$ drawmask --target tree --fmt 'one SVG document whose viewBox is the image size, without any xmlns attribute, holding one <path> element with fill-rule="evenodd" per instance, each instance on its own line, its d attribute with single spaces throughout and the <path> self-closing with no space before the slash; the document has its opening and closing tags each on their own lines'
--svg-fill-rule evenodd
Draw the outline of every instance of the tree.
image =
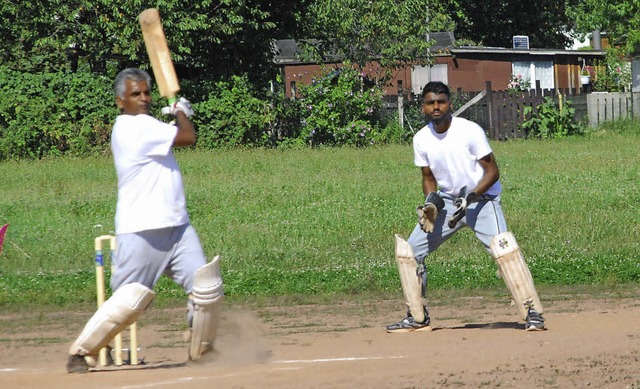
<svg viewBox="0 0 640 389">
<path fill-rule="evenodd" d="M 525 35 L 529 37 L 531 47 L 540 48 L 563 48 L 571 44 L 572 38 L 569 32 L 573 24 L 566 14 L 566 6 L 575 3 L 580 0 L 540 0 L 523 2 L 519 0 L 490 0 L 486 1 L 460 0 L 458 2 L 449 4 L 447 8 L 456 23 L 455 32 L 457 39 L 469 40 L 485 46 L 506 47 L 512 47 L 512 36 L 517 35 Z"/>
<path fill-rule="evenodd" d="M 262 2 L 258 0 L 193 0 L 182 2 L 167 0 L 142 0 L 119 2 L 111 0 L 36 0 L 28 2 L 17 0 L 6 0 L 0 6 L 0 18 L 14 21 L 0 25 L 0 60 L 15 69 L 26 71 L 77 70 L 87 66 L 94 73 L 111 75 L 125 66 L 135 65 L 139 66 L 148 63 L 137 17 L 143 9 L 153 6 L 159 8 L 170 49 L 178 71 L 192 77 L 204 75 L 212 78 L 253 71 L 267 63 L 270 49 L 269 42 L 276 26 L 274 22 L 269 20 L 270 14 L 268 7 L 273 5 L 275 11 L 281 11 L 285 2 Z"/>
<path fill-rule="evenodd" d="M 576 30 L 585 35 L 590 32 L 596 30 L 605 31 L 613 42 L 623 42 L 624 51 L 628 55 L 633 55 L 640 52 L 640 0 L 583 0 L 568 8 L 568 13 L 576 22 Z"/>
<path fill-rule="evenodd" d="M 334 54 L 361 67 L 372 61 L 378 62 L 384 70 L 402 67 L 408 63 L 429 64 L 428 50 L 434 43 L 426 39 L 428 31 L 450 31 L 453 27 L 451 20 L 443 10 L 442 2 L 423 0 L 383 0 L 371 1 L 351 0 L 317 0 L 311 3 L 305 17 L 306 26 L 304 33 L 307 40 L 307 53 L 318 63 Z"/>
</svg>

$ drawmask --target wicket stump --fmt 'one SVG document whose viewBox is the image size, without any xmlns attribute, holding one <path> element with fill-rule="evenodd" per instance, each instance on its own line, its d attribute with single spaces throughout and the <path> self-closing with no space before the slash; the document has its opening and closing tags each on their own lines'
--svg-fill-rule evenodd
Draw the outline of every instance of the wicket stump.
<svg viewBox="0 0 640 389">
<path fill-rule="evenodd" d="M 98 308 L 104 303 L 105 299 L 104 255 L 103 250 L 103 242 L 109 242 L 110 252 L 110 258 L 111 260 L 116 249 L 116 240 L 115 236 L 109 235 L 104 235 L 95 238 L 95 254 L 97 304 Z M 131 365 L 139 365 L 137 342 L 137 323 L 133 323 L 129 328 L 130 331 L 129 336 L 128 363 Z M 118 333 L 114 338 L 114 365 L 119 366 L 124 364 L 123 358 L 122 337 L 122 333 Z M 98 364 L 102 366 L 107 366 L 107 349 L 105 346 L 99 353 Z"/>
</svg>

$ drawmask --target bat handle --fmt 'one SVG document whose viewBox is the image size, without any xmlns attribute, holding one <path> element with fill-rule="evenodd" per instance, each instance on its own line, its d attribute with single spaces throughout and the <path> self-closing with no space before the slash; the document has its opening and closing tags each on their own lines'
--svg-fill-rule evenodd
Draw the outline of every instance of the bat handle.
<svg viewBox="0 0 640 389">
<path fill-rule="evenodd" d="M 172 105 L 178 101 L 178 97 L 176 96 L 172 96 L 167 98 L 168 100 L 168 104 L 171 105 Z"/>
</svg>

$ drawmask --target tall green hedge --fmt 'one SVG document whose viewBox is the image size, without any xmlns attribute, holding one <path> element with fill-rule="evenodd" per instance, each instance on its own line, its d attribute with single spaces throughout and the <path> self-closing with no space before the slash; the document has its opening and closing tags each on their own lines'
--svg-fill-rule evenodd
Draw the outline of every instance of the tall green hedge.
<svg viewBox="0 0 640 389">
<path fill-rule="evenodd" d="M 209 85 L 192 85 L 188 79 L 184 83 L 186 97 L 190 99 L 196 112 L 193 120 L 198 132 L 198 148 L 205 149 L 242 146 L 257 147 L 269 147 L 299 145 L 362 146 L 395 142 L 407 138 L 397 122 L 385 120 L 381 103 L 382 91 L 376 86 L 365 87 L 360 72 L 344 68 L 316 79 L 312 85 L 301 87 L 301 96 L 296 100 L 285 99 L 282 89 L 269 94 L 259 90 L 244 77 L 237 76 Z M 35 159 L 64 155 L 87 155 L 105 152 L 108 148 L 111 127 L 117 111 L 112 90 L 112 79 L 87 72 L 30 73 L 14 71 L 5 66 L 0 67 L 0 160 Z M 153 86 L 152 91 L 155 103 L 152 114 L 160 116 L 160 109 L 165 102 Z"/>
<path fill-rule="evenodd" d="M 0 160 L 28 158 L 39 158 L 64 154 L 86 154 L 100 148 L 108 137 L 112 120 L 116 112 L 112 91 L 112 81 L 100 76 L 87 73 L 40 73 L 36 74 L 19 72 L 0 66 Z"/>
</svg>

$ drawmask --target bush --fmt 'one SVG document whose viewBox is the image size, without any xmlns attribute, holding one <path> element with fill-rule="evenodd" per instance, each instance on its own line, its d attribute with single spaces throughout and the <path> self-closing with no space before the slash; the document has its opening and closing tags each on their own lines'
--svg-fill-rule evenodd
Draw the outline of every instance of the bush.
<svg viewBox="0 0 640 389">
<path fill-rule="evenodd" d="M 233 76 L 230 82 L 219 82 L 214 85 L 206 100 L 193 105 L 197 113 L 192 119 L 198 130 L 198 147 L 207 149 L 225 146 L 238 146 L 242 145 L 257 146 L 263 146 L 268 144 L 271 138 L 270 127 L 274 120 L 273 113 L 267 102 L 256 97 L 254 92 L 246 77 Z"/>
<path fill-rule="evenodd" d="M 299 99 L 290 99 L 286 97 L 285 88 L 282 78 L 279 74 L 276 78 L 273 110 L 274 121 L 272 131 L 275 143 L 280 147 L 286 148 L 292 146 L 298 147 L 302 146 L 306 146 L 305 141 L 300 138 L 302 127 L 301 113 L 303 101 Z"/>
<path fill-rule="evenodd" d="M 581 134 L 584 128 L 575 122 L 575 109 L 571 107 L 571 101 L 566 100 L 561 110 L 553 99 L 549 97 L 545 97 L 545 102 L 534 108 L 529 106 L 525 107 L 523 114 L 529 118 L 523 122 L 521 126 L 527 135 L 527 137 L 548 138 L 559 138 L 571 135 Z"/>
<path fill-rule="evenodd" d="M 322 77 L 316 78 L 311 85 L 300 85 L 301 105 L 301 129 L 299 137 L 311 146 L 328 145 L 356 145 L 361 146 L 374 143 L 379 134 L 377 126 L 379 124 L 383 90 L 377 86 L 365 87 L 362 76 L 358 71 L 348 65 L 332 71 Z"/>
<path fill-rule="evenodd" d="M 38 158 L 65 154 L 84 155 L 102 147 L 107 143 L 112 121 L 116 113 L 111 86 L 113 82 L 104 77 L 86 73 L 48 73 L 34 74 L 15 71 L 0 65 L 0 160 L 27 158 Z"/>
<path fill-rule="evenodd" d="M 619 49 L 611 48 L 607 50 L 606 60 L 602 61 L 596 61 L 594 69 L 594 76 L 593 91 L 622 92 L 629 90 L 632 82 L 631 65 L 630 61 L 625 61 Z"/>
</svg>

